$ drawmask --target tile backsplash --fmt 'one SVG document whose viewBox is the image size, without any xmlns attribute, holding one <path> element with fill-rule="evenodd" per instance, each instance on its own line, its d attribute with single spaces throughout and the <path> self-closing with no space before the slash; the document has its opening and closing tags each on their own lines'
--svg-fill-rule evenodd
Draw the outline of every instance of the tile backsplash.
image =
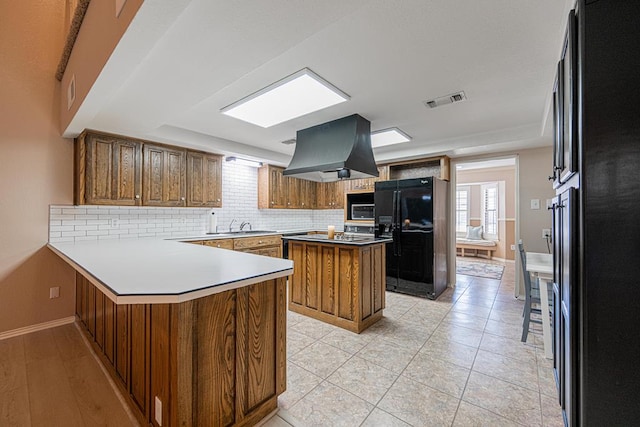
<svg viewBox="0 0 640 427">
<path fill-rule="evenodd" d="M 103 206 L 83 205 L 79 206 L 61 205 L 50 205 L 49 241 L 53 242 L 158 237 L 178 237 L 200 235 L 207 233 L 210 208 L 187 208 Z M 213 209 L 216 215 L 218 231 L 226 231 L 234 218 L 233 228 L 237 229 L 242 222 L 249 222 L 253 230 L 286 230 L 310 228 L 326 229 L 327 225 L 335 225 L 337 230 L 342 229 L 344 219 L 342 210 L 282 210 L 257 209 L 257 168 L 223 162 L 223 207 Z"/>
</svg>

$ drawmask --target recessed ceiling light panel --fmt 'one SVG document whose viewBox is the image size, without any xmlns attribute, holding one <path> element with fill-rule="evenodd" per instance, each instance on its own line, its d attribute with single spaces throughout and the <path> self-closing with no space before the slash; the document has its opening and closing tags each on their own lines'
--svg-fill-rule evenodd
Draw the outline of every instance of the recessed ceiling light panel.
<svg viewBox="0 0 640 427">
<path fill-rule="evenodd" d="M 378 147 L 400 143 L 405 142 L 409 142 L 412 138 L 398 128 L 394 127 L 390 128 L 376 131 L 371 133 L 371 144 L 373 148 Z"/>
<path fill-rule="evenodd" d="M 265 128 L 350 100 L 349 96 L 310 70 L 305 68 L 257 92 L 222 109 L 221 113 Z"/>
</svg>

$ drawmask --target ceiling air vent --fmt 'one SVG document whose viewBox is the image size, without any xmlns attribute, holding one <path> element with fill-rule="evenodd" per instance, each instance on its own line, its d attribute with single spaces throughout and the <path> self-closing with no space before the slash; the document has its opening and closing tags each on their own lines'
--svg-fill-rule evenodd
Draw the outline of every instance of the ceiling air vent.
<svg viewBox="0 0 640 427">
<path fill-rule="evenodd" d="M 424 105 L 430 108 L 434 108 L 453 103 L 465 101 L 467 99 L 465 93 L 462 91 L 455 93 L 451 94 L 437 98 L 431 100 L 423 101 Z"/>
<path fill-rule="evenodd" d="M 292 139 L 294 138 L 286 140 L 285 141 L 281 141 L 281 143 L 287 145 L 291 145 L 296 143 L 296 139 Z"/>
</svg>

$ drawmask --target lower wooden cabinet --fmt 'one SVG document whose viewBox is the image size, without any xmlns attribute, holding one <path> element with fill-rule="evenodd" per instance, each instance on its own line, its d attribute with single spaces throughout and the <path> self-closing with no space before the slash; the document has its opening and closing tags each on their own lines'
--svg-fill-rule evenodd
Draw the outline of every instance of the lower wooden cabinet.
<svg viewBox="0 0 640 427">
<path fill-rule="evenodd" d="M 234 246 L 234 242 L 233 239 L 216 239 L 214 240 L 209 240 L 203 241 L 200 243 L 206 246 L 207 246 L 225 249 L 228 249 L 233 250 Z"/>
<path fill-rule="evenodd" d="M 95 351 L 124 395 L 134 414 L 143 425 L 161 426 L 248 426 L 253 425 L 277 408 L 277 396 L 286 389 L 286 278 L 279 278 L 177 304 L 138 304 L 116 305 L 82 275 L 77 272 L 76 287 L 76 315 Z M 162 409 L 156 408 L 156 400 L 161 403 Z M 156 410 L 162 415 L 156 419 Z"/>
<path fill-rule="evenodd" d="M 297 312 L 354 332 L 359 333 L 380 319 L 385 305 L 385 243 L 363 246 L 317 243 L 289 240 L 289 259 L 294 260 L 294 274 L 290 278 L 289 307 L 291 311 Z"/>
<path fill-rule="evenodd" d="M 280 235 L 266 235 L 268 236 L 249 237 L 230 239 L 217 239 L 193 241 L 187 242 L 189 243 L 202 245 L 219 248 L 251 253 L 259 255 L 282 258 L 282 239 Z"/>
</svg>

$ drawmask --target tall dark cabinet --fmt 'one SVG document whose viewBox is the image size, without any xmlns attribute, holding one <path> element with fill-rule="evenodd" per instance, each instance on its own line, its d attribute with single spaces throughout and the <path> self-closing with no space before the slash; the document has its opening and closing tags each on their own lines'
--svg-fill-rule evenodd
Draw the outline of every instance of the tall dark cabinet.
<svg viewBox="0 0 640 427">
<path fill-rule="evenodd" d="M 637 424 L 640 417 L 640 188 L 640 0 L 579 0 L 575 10 L 570 14 L 554 92 L 555 140 L 553 179 L 557 196 L 553 209 L 554 241 L 554 370 L 566 426 L 625 426 Z"/>
</svg>

